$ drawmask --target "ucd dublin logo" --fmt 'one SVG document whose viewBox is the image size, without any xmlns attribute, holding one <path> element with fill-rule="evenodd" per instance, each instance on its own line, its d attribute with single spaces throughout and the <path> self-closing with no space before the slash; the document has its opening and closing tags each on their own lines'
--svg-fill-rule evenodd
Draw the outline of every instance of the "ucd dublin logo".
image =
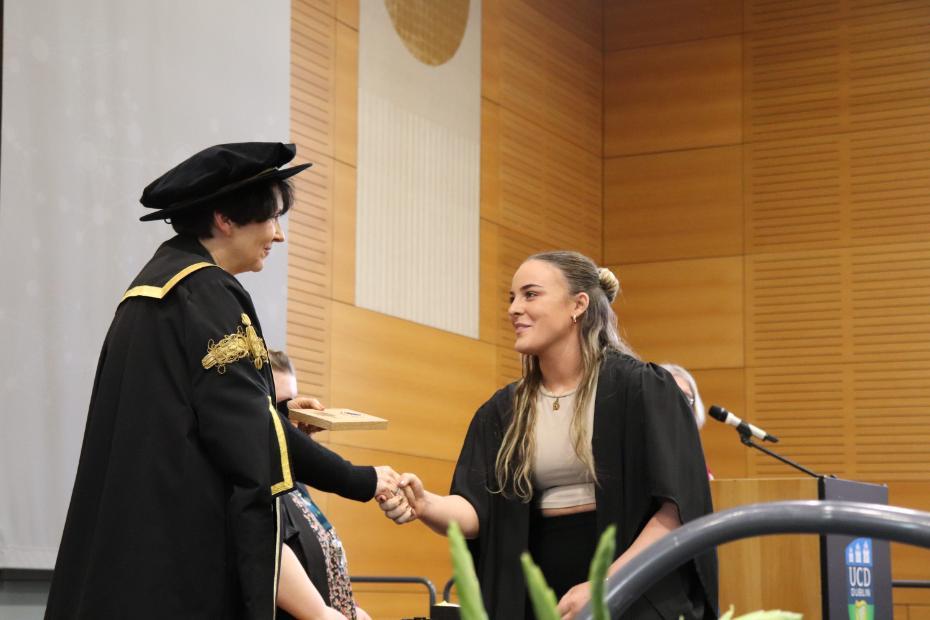
<svg viewBox="0 0 930 620">
<path fill-rule="evenodd" d="M 848 544 L 845 550 L 845 558 L 848 580 L 848 607 L 850 620 L 874 620 L 874 601 L 872 589 L 872 540 L 868 538 L 857 538 Z"/>
</svg>

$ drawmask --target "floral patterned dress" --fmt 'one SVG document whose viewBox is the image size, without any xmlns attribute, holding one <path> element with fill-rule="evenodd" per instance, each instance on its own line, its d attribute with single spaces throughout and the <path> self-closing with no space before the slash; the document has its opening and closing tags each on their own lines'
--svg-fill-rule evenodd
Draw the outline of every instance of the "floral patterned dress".
<svg viewBox="0 0 930 620">
<path fill-rule="evenodd" d="M 322 551 L 329 597 L 328 604 L 351 620 L 356 620 L 356 610 L 344 548 L 334 528 L 319 508 L 313 501 L 306 487 L 299 483 L 292 492 L 287 495 L 285 501 L 289 501 L 298 509 L 297 513 L 304 519 L 305 523 L 316 537 Z M 314 582 L 325 598 L 324 588 Z M 313 581 L 314 573 L 306 567 Z M 296 524 L 298 530 L 307 530 Z M 295 511 L 288 511 L 293 515 Z"/>
</svg>

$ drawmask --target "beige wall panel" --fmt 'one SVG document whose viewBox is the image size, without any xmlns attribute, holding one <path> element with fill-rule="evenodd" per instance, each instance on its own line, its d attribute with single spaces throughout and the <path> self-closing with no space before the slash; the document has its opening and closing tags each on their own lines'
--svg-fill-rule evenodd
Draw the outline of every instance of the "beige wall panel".
<svg viewBox="0 0 930 620">
<path fill-rule="evenodd" d="M 604 0 L 604 47 L 606 51 L 667 44 L 739 34 L 743 31 L 743 0 L 717 0 L 710 2 L 703 0 Z"/>
<path fill-rule="evenodd" d="M 333 303 L 331 360 L 332 392 L 331 405 L 361 410 L 390 420 L 389 430 L 376 433 L 347 433 L 341 443 L 363 447 L 379 448 L 389 446 L 395 451 L 429 458 L 451 459 L 456 457 L 468 424 L 475 411 L 495 390 L 495 347 L 485 343 L 340 303 Z"/>
<path fill-rule="evenodd" d="M 503 226 L 547 243 L 552 248 L 577 250 L 599 261 L 601 252 L 602 192 L 602 159 L 521 116 L 502 107 L 500 136 L 501 152 L 501 194 L 500 221 Z"/>
<path fill-rule="evenodd" d="M 742 139 L 742 39 L 738 35 L 680 44 L 612 52 L 605 56 L 605 129 L 604 152 L 607 157 L 713 146 L 739 144 Z"/>
<path fill-rule="evenodd" d="M 805 618 L 820 618 L 821 595 L 820 590 L 819 544 L 817 536 L 781 535 L 751 538 L 723 545 L 718 548 L 720 571 L 720 607 L 726 610 L 730 604 L 735 605 L 737 613 L 760 609 L 784 609 L 803 613 Z M 755 503 L 801 499 L 818 499 L 817 481 L 807 478 L 786 478 L 761 483 L 754 480 L 718 480 L 711 483 L 714 505 L 717 510 Z"/>
<path fill-rule="evenodd" d="M 403 575 L 428 577 L 440 590 L 452 573 L 447 539 L 434 533 L 418 521 L 400 526 L 386 518 L 375 502 L 361 503 L 348 500 L 337 496 L 316 493 L 325 497 L 327 503 L 326 514 L 333 524 L 344 544 L 351 575 Z M 460 437 L 452 460 L 440 460 L 417 457 L 379 450 L 370 450 L 341 444 L 338 433 L 332 433 L 334 441 L 328 446 L 355 464 L 389 465 L 399 472 L 412 472 L 419 476 L 428 490 L 441 494 L 448 492 L 456 459 L 465 433 Z M 425 589 L 417 589 L 405 586 L 367 585 L 358 587 L 382 592 L 388 590 L 399 594 L 372 596 L 359 595 L 360 602 L 373 617 L 411 617 L 424 614 L 427 600 Z M 380 430 L 363 434 L 384 435 Z"/>
<path fill-rule="evenodd" d="M 356 168 L 337 160 L 334 167 L 333 234 L 332 275 L 332 295 L 334 300 L 349 304 L 354 304 L 355 292 L 355 258 L 356 232 L 355 228 L 356 212 Z"/>
<path fill-rule="evenodd" d="M 623 265 L 611 267 L 620 280 L 623 293 L 614 305 L 624 333 L 636 351 L 647 360 L 672 360 L 690 369 L 725 368 L 739 368 L 743 366 L 743 257 L 731 257 Z"/>
<path fill-rule="evenodd" d="M 336 31 L 333 13 L 325 13 L 318 8 L 317 3 L 306 0 L 293 0 L 291 16 L 292 21 L 291 38 L 291 133 L 299 152 L 304 148 L 309 148 L 329 156 L 333 155 L 334 86 L 336 73 Z"/>
<path fill-rule="evenodd" d="M 338 78 L 335 82 L 335 94 L 334 127 L 333 131 L 334 147 L 333 156 L 338 160 L 354 167 L 357 161 L 358 121 L 358 31 L 338 21 L 335 27 L 335 61 Z"/>
<path fill-rule="evenodd" d="M 730 256 L 743 254 L 742 146 L 723 147 L 606 159 L 604 169 L 604 261 L 611 264 L 621 264 L 716 256 Z"/>
<path fill-rule="evenodd" d="M 572 31 L 572 24 L 579 21 L 563 18 L 564 13 L 578 15 L 587 24 L 598 8 L 589 0 L 559 7 L 557 2 L 525 2 L 521 0 L 508 0 L 500 4 L 500 102 L 502 107 L 524 118 L 538 128 L 543 128 L 599 157 L 602 152 L 602 127 L 603 57 L 599 35 L 591 35 L 594 40 L 589 41 L 581 38 Z M 584 11 L 589 8 L 591 14 L 584 17 Z"/>
<path fill-rule="evenodd" d="M 741 478 L 747 476 L 748 449 L 740 443 L 735 429 L 715 421 L 708 416 L 704 427 L 701 432 L 701 438 L 708 467 L 716 478 Z M 745 378 L 743 369 L 709 369 L 692 371 L 706 409 L 715 404 L 722 406 L 741 416 L 745 414 Z M 676 360 L 668 360 L 674 364 Z"/>
</svg>

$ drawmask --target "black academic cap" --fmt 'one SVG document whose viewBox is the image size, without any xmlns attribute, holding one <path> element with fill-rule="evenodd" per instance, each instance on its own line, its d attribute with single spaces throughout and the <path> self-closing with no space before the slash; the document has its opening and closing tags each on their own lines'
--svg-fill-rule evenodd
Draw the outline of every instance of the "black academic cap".
<svg viewBox="0 0 930 620">
<path fill-rule="evenodd" d="M 217 145 L 203 150 L 179 164 L 148 185 L 139 200 L 145 207 L 158 210 L 139 218 L 143 221 L 165 219 L 186 211 L 204 202 L 257 182 L 289 178 L 312 165 L 308 163 L 281 169 L 280 167 L 292 160 L 296 153 L 295 145 L 276 142 L 246 142 Z"/>
</svg>

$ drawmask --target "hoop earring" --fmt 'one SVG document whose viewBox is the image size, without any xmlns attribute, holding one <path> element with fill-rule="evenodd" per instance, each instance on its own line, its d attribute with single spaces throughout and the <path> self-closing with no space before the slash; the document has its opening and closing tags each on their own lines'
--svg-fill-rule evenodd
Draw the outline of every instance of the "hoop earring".
<svg viewBox="0 0 930 620">
<path fill-rule="evenodd" d="M 572 324 L 576 324 L 576 316 L 571 314 Z"/>
</svg>

